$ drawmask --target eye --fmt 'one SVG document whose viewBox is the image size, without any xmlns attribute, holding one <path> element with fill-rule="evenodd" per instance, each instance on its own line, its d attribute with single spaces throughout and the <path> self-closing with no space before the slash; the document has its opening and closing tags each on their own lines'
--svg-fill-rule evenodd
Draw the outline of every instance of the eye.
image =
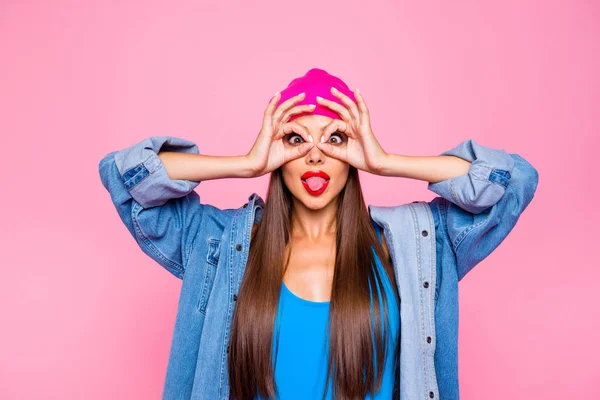
<svg viewBox="0 0 600 400">
<path fill-rule="evenodd" d="M 297 144 L 301 144 L 304 142 L 304 138 L 300 135 L 294 132 L 291 133 L 285 136 L 289 137 L 288 138 L 288 143 L 293 145 Z M 295 140 L 296 136 L 299 140 L 300 138 L 300 141 Z"/>
<path fill-rule="evenodd" d="M 287 135 L 286 134 L 288 143 L 292 145 L 301 144 L 305 142 L 304 138 L 300 135 L 294 132 L 291 133 Z M 342 133 L 338 131 L 332 134 L 329 139 L 330 143 L 337 145 L 340 144 L 344 143 L 346 136 Z M 333 143 L 332 141 L 331 143 L 332 139 L 333 137 Z"/>
<path fill-rule="evenodd" d="M 345 136 L 345 135 L 340 132 L 335 132 L 337 133 L 332 134 L 329 139 L 330 140 L 335 137 L 339 137 L 340 138 L 335 140 L 334 144 L 340 144 L 344 142 Z"/>
</svg>

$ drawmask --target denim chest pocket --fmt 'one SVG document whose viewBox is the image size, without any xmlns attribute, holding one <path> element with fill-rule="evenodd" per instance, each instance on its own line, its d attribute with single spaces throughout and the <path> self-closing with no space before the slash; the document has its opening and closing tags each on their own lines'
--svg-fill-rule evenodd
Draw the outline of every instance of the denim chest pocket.
<svg viewBox="0 0 600 400">
<path fill-rule="evenodd" d="M 213 239 L 215 238 L 209 240 L 208 250 L 207 252 L 205 273 L 201 289 L 201 294 L 197 309 L 204 314 L 206 313 L 206 307 L 213 287 L 220 254 L 220 239 Z"/>
</svg>

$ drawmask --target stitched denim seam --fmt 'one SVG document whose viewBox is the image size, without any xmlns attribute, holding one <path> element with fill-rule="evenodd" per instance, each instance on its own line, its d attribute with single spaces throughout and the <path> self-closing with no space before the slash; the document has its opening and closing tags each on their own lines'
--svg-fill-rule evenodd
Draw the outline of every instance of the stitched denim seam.
<svg viewBox="0 0 600 400">
<path fill-rule="evenodd" d="M 146 163 L 151 159 L 154 154 L 154 152 L 142 162 L 128 169 L 123 173 L 122 178 L 123 182 L 128 190 L 132 189 L 145 179 L 145 178 L 153 173 L 146 167 Z"/>
<path fill-rule="evenodd" d="M 197 241 L 198 237 L 201 236 L 199 232 L 196 232 L 191 242 L 188 247 L 187 253 L 188 255 L 186 263 L 184 265 L 184 271 L 186 266 L 187 268 L 187 264 L 189 261 L 191 253 L 194 251 Z M 204 217 L 204 213 L 201 213 L 199 224 L 200 228 L 202 225 L 202 220 Z M 185 227 L 187 223 L 185 219 L 184 219 L 183 223 Z"/>
<path fill-rule="evenodd" d="M 441 205 L 437 205 L 438 210 L 438 214 L 439 214 L 442 221 L 444 231 L 448 234 L 448 237 L 450 237 L 447 222 L 447 216 L 449 209 L 449 203 L 450 203 L 447 199 L 443 199 L 443 203 Z"/>
<path fill-rule="evenodd" d="M 202 313 L 206 315 L 206 308 L 211 294 L 214 287 L 219 257 L 215 256 L 217 252 L 220 253 L 220 239 L 210 238 L 209 241 L 209 246 L 206 259 L 207 267 L 204 272 L 204 275 L 201 294 L 197 309 Z"/>
<path fill-rule="evenodd" d="M 438 289 L 437 284 L 437 268 L 436 264 L 437 262 L 436 258 L 437 256 L 436 251 L 437 245 L 435 227 L 435 223 L 433 218 L 432 211 L 428 204 L 423 203 L 427 216 L 429 225 L 432 232 L 428 239 L 430 244 L 431 254 L 430 262 L 431 270 L 430 280 L 434 290 L 430 292 L 430 303 L 433 307 L 430 311 L 430 325 L 432 341 L 430 349 L 430 363 L 433 367 L 433 372 L 432 377 L 435 390 L 435 394 L 439 395 L 439 390 L 435 368 L 435 353 L 437 338 L 437 333 L 435 325 L 435 309 L 437 293 Z"/>
<path fill-rule="evenodd" d="M 231 320 L 234 307 L 231 300 L 232 296 L 231 290 L 232 288 L 232 278 L 230 273 L 229 276 L 229 283 L 228 288 L 229 292 L 228 299 L 227 317 L 225 321 L 225 326 L 223 327 L 224 335 L 224 339 L 221 348 L 221 361 L 219 377 L 219 389 L 218 394 L 219 398 L 224 397 L 222 393 L 225 368 L 227 364 L 227 346 L 229 346 L 229 338 L 231 326 Z M 238 209 L 232 220 L 232 226 L 230 231 L 229 244 L 229 250 L 228 271 L 232 271 L 234 265 L 233 260 L 234 257 L 239 256 L 238 252 L 234 252 L 233 249 L 235 239 L 234 234 L 238 228 L 237 224 L 240 217 L 240 213 L 243 213 L 242 209 Z M 247 212 L 252 214 L 249 206 Z M 254 203 L 253 202 L 248 205 L 254 207 Z"/>
<path fill-rule="evenodd" d="M 415 233 L 415 237 L 414 235 L 417 260 L 417 265 L 419 289 L 419 303 L 420 333 L 420 340 L 425 331 L 424 316 L 423 307 L 424 309 L 423 301 L 422 282 L 423 280 L 421 251 L 419 231 L 418 223 L 416 213 L 412 204 L 409 204 L 409 209 L 412 215 L 413 227 Z M 421 353 L 423 377 L 427 377 L 427 359 L 424 346 L 420 345 Z M 427 387 L 422 387 L 425 391 L 424 395 L 427 395 Z"/>
<path fill-rule="evenodd" d="M 191 244 L 189 241 L 184 241 L 187 242 L 185 248 L 185 254 L 182 250 L 182 256 L 183 268 L 185 272 L 191 256 L 192 244 L 195 240 L 195 239 L 198 235 L 196 234 L 193 239 Z M 187 218 L 186 220 L 187 213 L 183 213 L 182 222 L 182 226 L 187 227 Z M 182 203 L 183 201 L 188 202 L 190 201 L 189 194 L 188 192 L 188 195 L 184 196 L 185 197 L 181 199 Z M 185 207 L 190 207 L 186 203 Z M 189 232 L 188 235 L 190 234 Z"/>
<path fill-rule="evenodd" d="M 132 189 L 141 182 L 149 175 L 149 171 L 147 169 L 143 164 L 140 164 L 135 167 L 131 168 L 124 173 L 123 177 L 123 181 L 127 189 L 130 190 Z"/>
<path fill-rule="evenodd" d="M 449 237 L 447 223 L 447 217 L 444 211 L 448 210 L 445 206 L 448 200 L 442 198 L 443 201 L 442 204 L 436 203 L 435 204 L 435 211 L 437 214 L 440 221 L 441 231 L 445 233 L 446 236 Z M 439 298 L 439 290 L 441 285 L 436 285 L 436 299 L 435 297 L 436 303 Z M 434 210 L 431 210 L 433 214 Z M 436 270 L 436 276 L 437 274 L 437 269 Z M 437 242 L 436 245 L 437 248 Z M 436 256 L 437 258 L 437 253 Z M 437 264 L 436 267 L 437 268 Z"/>
<path fill-rule="evenodd" d="M 208 263 L 204 272 L 204 277 L 203 279 L 201 295 L 198 303 L 197 310 L 206 316 L 206 309 L 208 301 L 209 283 L 212 270 L 210 269 L 215 268 L 214 264 Z M 214 277 L 213 279 L 213 285 L 214 283 Z M 216 270 L 214 273 L 216 274 Z"/>
<path fill-rule="evenodd" d="M 511 176 L 510 172 L 504 170 L 492 168 L 492 169 L 488 177 L 488 180 L 505 188 L 508 186 L 509 180 Z"/>
</svg>

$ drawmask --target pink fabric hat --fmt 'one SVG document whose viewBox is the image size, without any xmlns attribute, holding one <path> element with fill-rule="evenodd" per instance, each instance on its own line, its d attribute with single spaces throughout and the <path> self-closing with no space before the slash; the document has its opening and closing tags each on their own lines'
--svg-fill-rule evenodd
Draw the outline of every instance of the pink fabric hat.
<svg viewBox="0 0 600 400">
<path fill-rule="evenodd" d="M 309 104 L 316 104 L 315 109 L 311 112 L 292 115 L 288 120 L 288 122 L 305 115 L 320 114 L 335 119 L 342 119 L 338 113 L 325 106 L 318 103 L 316 99 L 317 95 L 326 99 L 336 102 L 345 107 L 341 101 L 331 93 L 331 87 L 333 86 L 356 102 L 357 101 L 352 90 L 350 90 L 347 84 L 339 78 L 330 74 L 323 69 L 315 68 L 311 68 L 304 76 L 293 79 L 285 89 L 281 91 L 281 97 L 275 107 L 277 107 L 282 103 L 290 98 L 302 93 L 306 93 L 305 97 L 293 106 Z"/>
</svg>

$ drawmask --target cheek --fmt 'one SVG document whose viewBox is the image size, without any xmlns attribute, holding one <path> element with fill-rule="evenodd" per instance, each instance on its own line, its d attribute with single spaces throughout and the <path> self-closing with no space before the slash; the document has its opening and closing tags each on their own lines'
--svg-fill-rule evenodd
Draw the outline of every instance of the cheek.
<svg viewBox="0 0 600 400">
<path fill-rule="evenodd" d="M 341 176 L 337 179 L 337 183 L 336 187 L 338 187 L 341 191 L 345 185 L 346 185 L 348 177 L 347 173 L 346 175 L 339 175 Z"/>
<path fill-rule="evenodd" d="M 298 179 L 296 177 L 301 174 L 300 170 L 294 166 L 294 161 L 291 161 L 281 167 L 283 182 L 289 187 L 295 185 L 296 183 L 300 184 L 300 182 L 294 182 Z"/>
<path fill-rule="evenodd" d="M 342 187 L 345 185 L 347 181 L 349 173 L 349 165 L 347 164 L 343 164 L 338 170 L 335 176 L 336 179 Z"/>
<path fill-rule="evenodd" d="M 289 175 L 285 174 L 283 174 L 282 177 L 283 177 L 283 181 L 287 188 L 290 189 L 292 188 L 294 184 L 293 180 Z"/>
</svg>

